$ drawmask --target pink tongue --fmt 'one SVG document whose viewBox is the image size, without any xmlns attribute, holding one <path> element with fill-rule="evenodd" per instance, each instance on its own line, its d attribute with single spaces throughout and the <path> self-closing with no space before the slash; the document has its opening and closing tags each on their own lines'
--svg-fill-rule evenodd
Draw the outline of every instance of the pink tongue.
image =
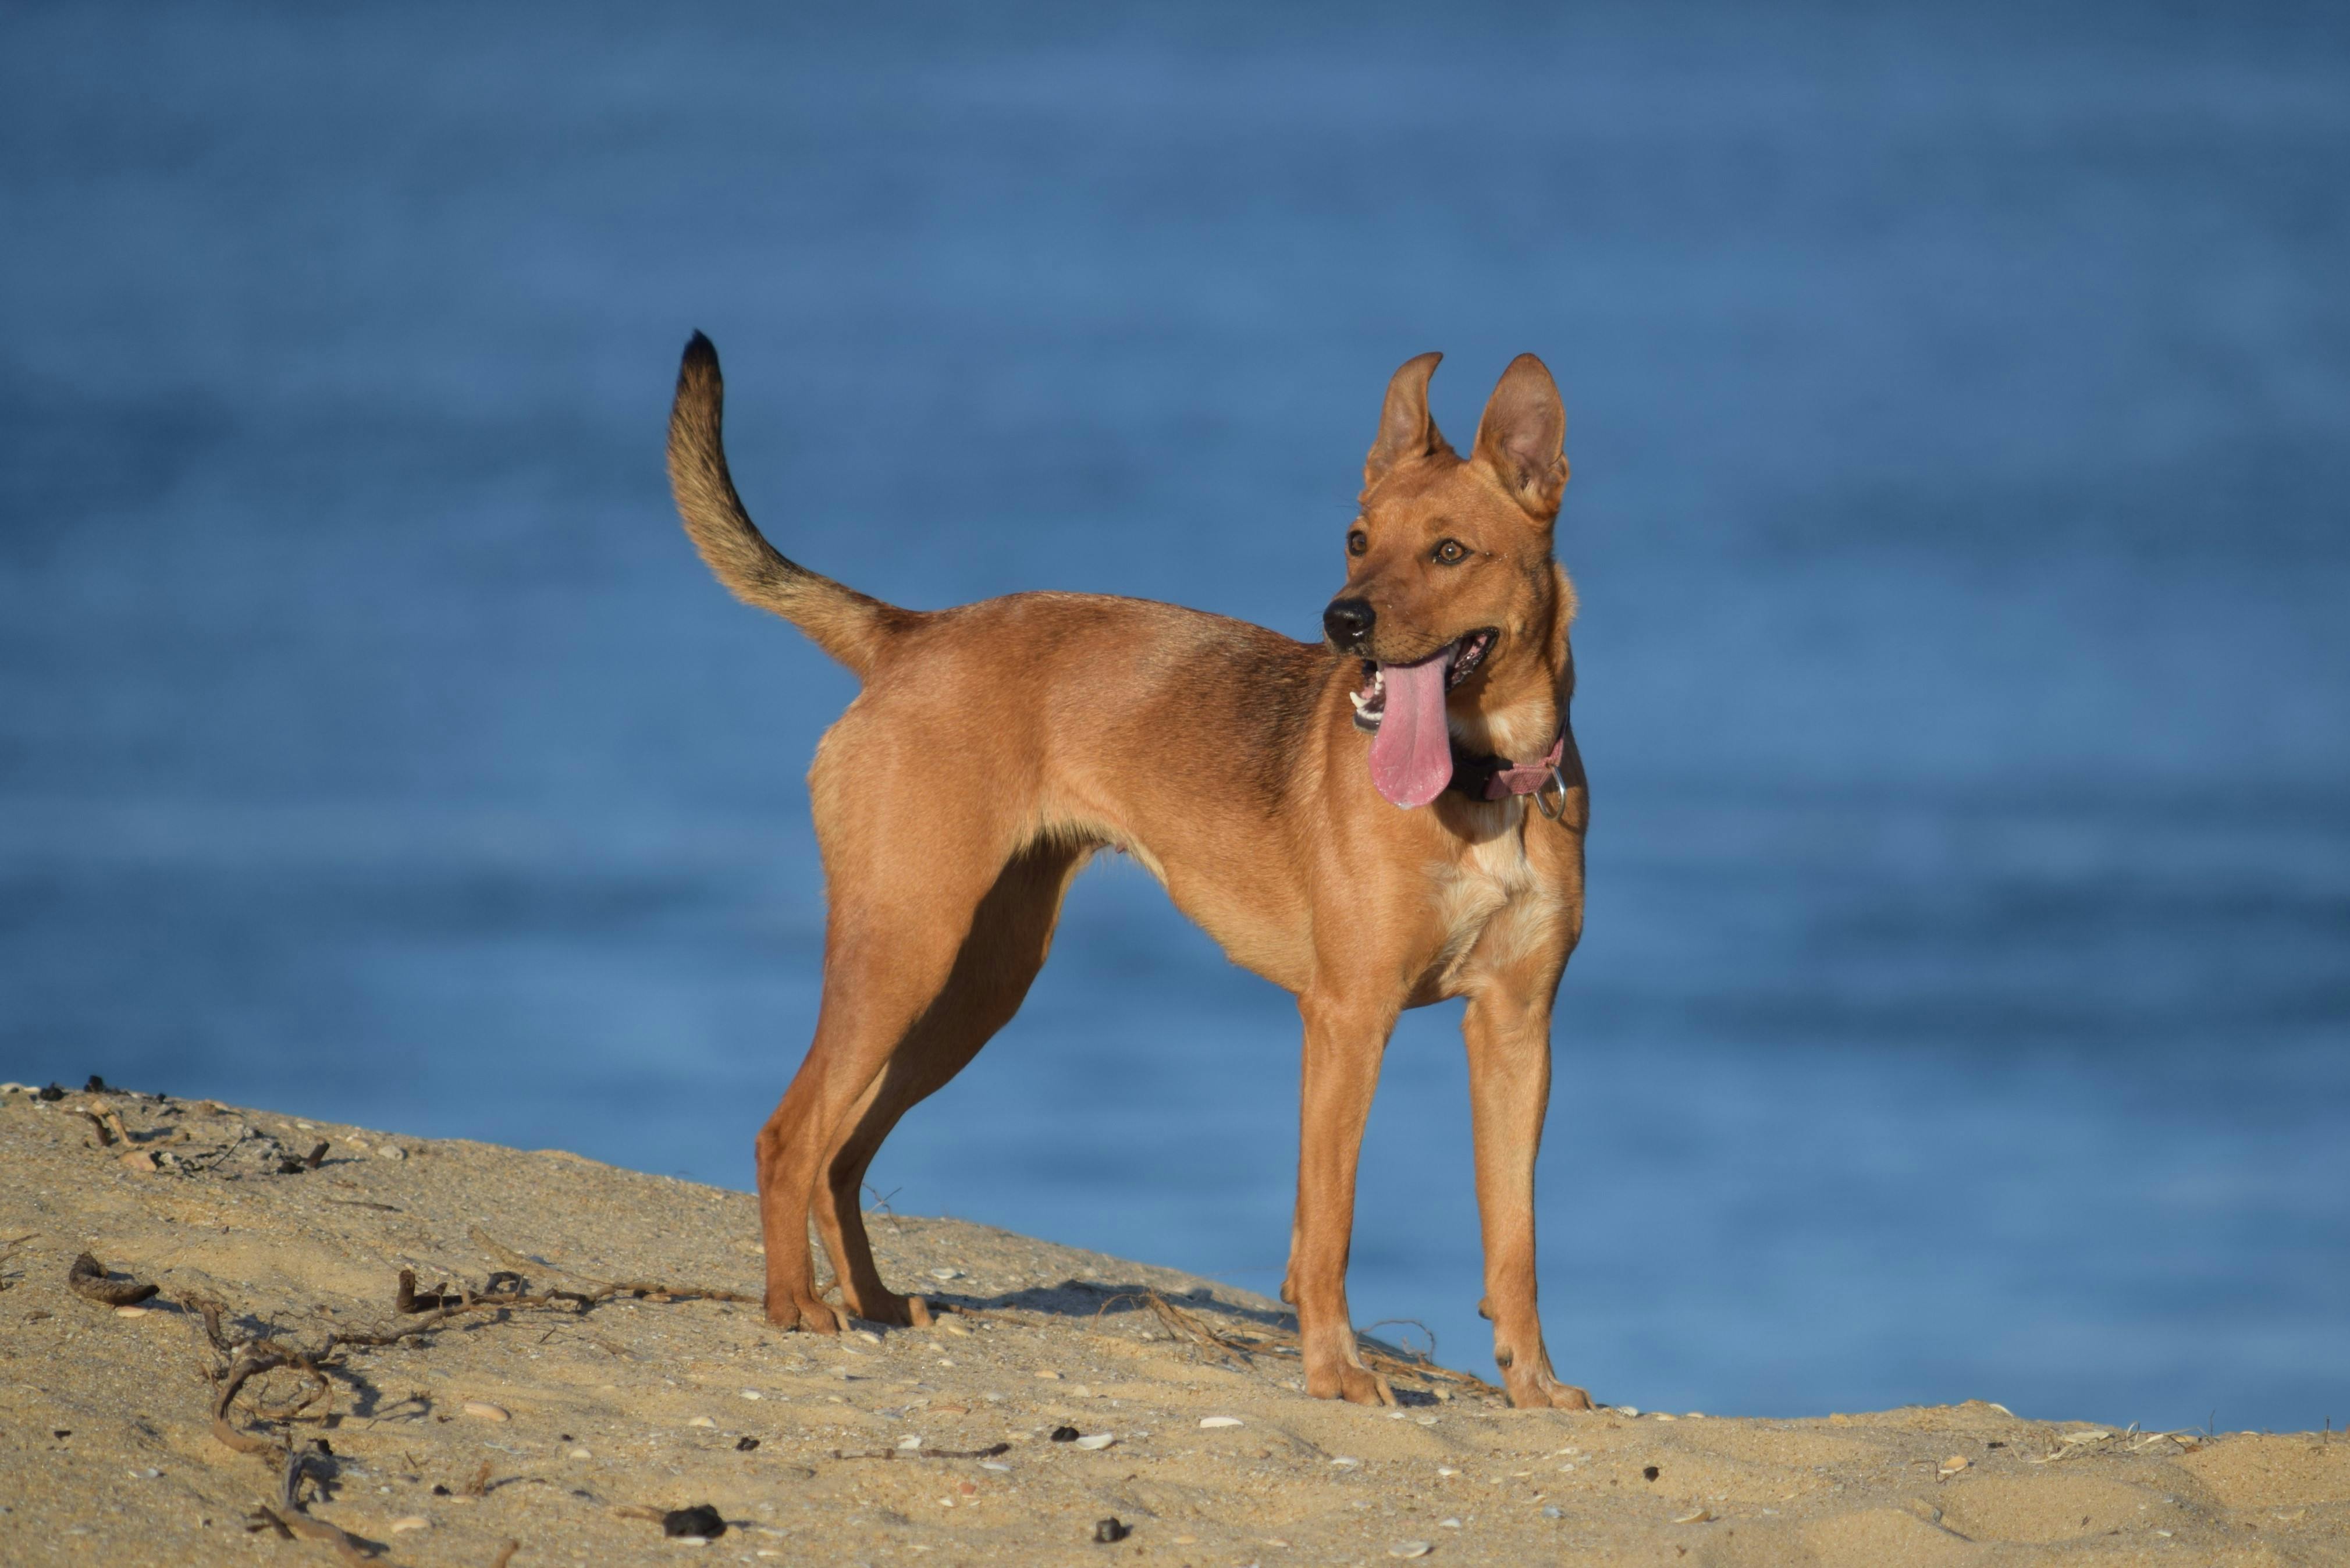
<svg viewBox="0 0 2350 1568">
<path fill-rule="evenodd" d="M 1369 763 L 1373 784 L 1390 804 L 1408 808 L 1427 805 L 1443 792 L 1451 775 L 1451 744 L 1445 718 L 1444 688 L 1450 660 L 1447 653 L 1410 665 L 1380 665 L 1385 694 L 1384 712 L 1370 748 Z"/>
</svg>

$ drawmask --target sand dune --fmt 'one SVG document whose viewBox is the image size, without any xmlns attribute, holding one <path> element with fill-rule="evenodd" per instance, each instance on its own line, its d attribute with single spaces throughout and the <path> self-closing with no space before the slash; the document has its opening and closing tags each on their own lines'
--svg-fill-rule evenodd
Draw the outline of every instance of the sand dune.
<svg viewBox="0 0 2350 1568">
<path fill-rule="evenodd" d="M 49 1100 L 12 1089 L 0 1110 L 0 1563 L 131 1565 L 356 1561 L 489 1566 L 651 1562 L 926 1563 L 1373 1563 L 1378 1562 L 1900 1564 L 2350 1562 L 2350 1445 L 2318 1436 L 2147 1434 L 2020 1418 L 1988 1403 L 1772 1421 L 1637 1412 L 1513 1412 L 1474 1377 L 1399 1364 L 1399 1410 L 1366 1409 L 1305 1398 L 1278 1303 L 1193 1277 L 948 1220 L 876 1218 L 884 1272 L 952 1309 L 932 1327 L 824 1337 L 769 1331 L 758 1314 L 756 1225 L 748 1197 L 549 1152 L 413 1138 L 203 1103 L 79 1091 Z M 69 1288 L 68 1270 L 88 1251 L 120 1294 L 142 1281 L 159 1293 L 125 1309 Z M 403 1314 L 394 1302 L 401 1269 L 448 1304 Z M 222 1376 L 270 1360 L 213 1420 Z"/>
</svg>

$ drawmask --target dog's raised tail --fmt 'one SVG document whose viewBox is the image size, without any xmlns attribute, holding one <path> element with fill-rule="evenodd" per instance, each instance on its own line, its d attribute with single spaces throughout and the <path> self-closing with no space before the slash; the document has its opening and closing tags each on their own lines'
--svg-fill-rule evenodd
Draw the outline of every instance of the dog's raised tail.
<svg viewBox="0 0 2350 1568">
<path fill-rule="evenodd" d="M 916 617 L 802 566 L 777 552 L 748 516 L 733 484 L 723 444 L 723 381 L 713 344 L 697 330 L 684 350 L 669 427 L 667 462 L 674 498 L 688 534 L 711 571 L 742 601 L 792 621 L 825 651 L 861 677 L 872 670 L 892 631 Z"/>
</svg>

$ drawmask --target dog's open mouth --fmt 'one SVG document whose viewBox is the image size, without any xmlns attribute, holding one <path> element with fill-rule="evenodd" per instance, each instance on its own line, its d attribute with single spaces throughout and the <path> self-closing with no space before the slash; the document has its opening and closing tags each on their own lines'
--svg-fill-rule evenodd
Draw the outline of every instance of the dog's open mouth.
<svg viewBox="0 0 2350 1568">
<path fill-rule="evenodd" d="M 1426 805 L 1440 794 L 1451 777 L 1451 740 L 1444 710 L 1445 696 L 1478 669 L 1495 643 L 1497 632 L 1491 628 L 1471 632 L 1421 661 L 1402 665 L 1367 662 L 1364 685 L 1351 695 L 1357 726 L 1373 734 L 1368 763 L 1375 788 L 1390 803 L 1408 808 Z"/>
<path fill-rule="evenodd" d="M 1473 673 L 1492 649 L 1497 635 L 1495 628 L 1482 628 L 1448 645 L 1422 664 L 1432 664 L 1439 659 L 1445 659 L 1443 691 L 1456 689 Z M 1367 659 L 1363 661 L 1363 685 L 1350 695 L 1356 726 L 1366 732 L 1377 732 L 1386 711 L 1388 694 L 1385 670 L 1395 667 L 1382 666 Z"/>
</svg>

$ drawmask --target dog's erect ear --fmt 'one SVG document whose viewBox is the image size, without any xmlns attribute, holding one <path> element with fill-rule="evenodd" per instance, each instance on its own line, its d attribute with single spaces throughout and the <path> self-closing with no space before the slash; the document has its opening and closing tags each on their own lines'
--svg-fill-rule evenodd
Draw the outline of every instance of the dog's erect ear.
<svg viewBox="0 0 2350 1568">
<path fill-rule="evenodd" d="M 1484 463 L 1524 509 L 1538 521 L 1547 523 L 1556 515 L 1569 468 L 1563 452 L 1565 414 L 1559 393 L 1548 370 L 1538 358 L 1530 353 L 1519 356 L 1503 373 L 1482 414 L 1473 451 L 1473 460 Z"/>
<path fill-rule="evenodd" d="M 1399 463 L 1451 450 L 1427 410 L 1428 383 L 1442 357 L 1440 352 L 1428 352 L 1409 360 L 1394 373 L 1386 394 L 1378 431 L 1365 463 L 1364 488 L 1367 493 Z"/>
</svg>

